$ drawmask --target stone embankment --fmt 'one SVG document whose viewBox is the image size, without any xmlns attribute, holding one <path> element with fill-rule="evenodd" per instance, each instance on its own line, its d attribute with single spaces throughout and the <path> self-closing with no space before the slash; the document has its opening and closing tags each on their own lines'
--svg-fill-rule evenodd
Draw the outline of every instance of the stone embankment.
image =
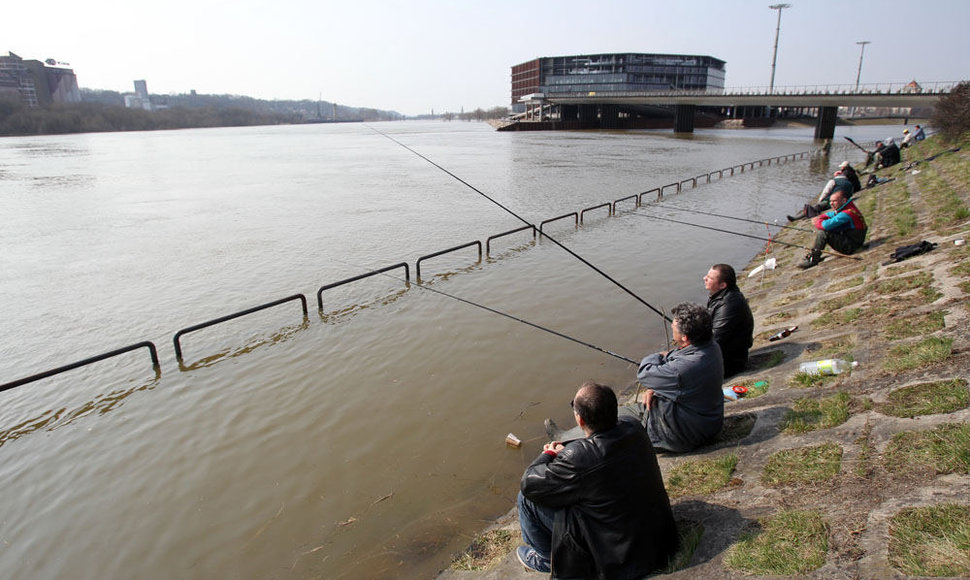
<svg viewBox="0 0 970 580">
<path fill-rule="evenodd" d="M 755 341 L 748 370 L 725 385 L 767 383 L 766 392 L 726 404 L 726 432 L 720 442 L 685 455 L 661 454 L 659 461 L 670 490 L 670 473 L 683 464 L 735 454 L 738 462 L 726 485 L 707 494 L 671 495 L 676 519 L 704 531 L 687 564 L 668 576 L 672 578 L 751 578 L 750 574 L 727 565 L 726 558 L 745 532 L 756 531 L 759 521 L 790 509 L 819 512 L 827 530 L 824 562 L 806 575 L 824 578 L 907 578 L 894 564 L 890 549 L 890 519 L 905 508 L 946 504 L 970 505 L 970 460 L 966 456 L 949 466 L 923 465 L 895 454 L 900 444 L 945 425 L 967 425 L 970 421 L 966 400 L 944 411 L 897 411 L 943 380 L 967 389 L 970 368 L 970 246 L 958 242 L 970 237 L 966 208 L 970 205 L 970 150 L 949 151 L 932 139 L 904 151 L 903 164 L 878 172 L 893 181 L 862 191 L 856 199 L 869 224 L 868 248 L 853 257 L 828 256 L 819 266 L 803 271 L 795 267 L 806 251 L 773 243 L 770 251 L 778 266 L 749 277 L 748 273 L 765 262 L 765 253 L 756 257 L 738 277 L 755 315 Z M 835 475 L 811 482 L 779 484 L 766 477 L 766 467 L 781 452 L 826 446 L 839 451 Z M 438 580 L 534 578 L 540 575 L 524 571 L 514 554 L 518 530 L 514 510 L 491 527 L 510 532 L 497 557 L 474 570 L 446 569 Z M 845 358 L 859 362 L 853 371 L 813 383 L 798 373 L 800 363 L 823 358 Z M 834 402 L 844 404 L 844 415 L 828 424 L 814 423 L 809 413 L 805 429 L 791 429 L 793 411 Z M 888 263 L 894 248 L 922 240 L 938 243 L 937 249 L 898 263 Z M 806 246 L 812 244 L 812 232 L 784 229 L 775 240 Z M 945 346 L 922 362 L 905 363 L 927 345 Z M 799 329 L 783 340 L 769 343 L 768 337 L 792 325 Z"/>
</svg>

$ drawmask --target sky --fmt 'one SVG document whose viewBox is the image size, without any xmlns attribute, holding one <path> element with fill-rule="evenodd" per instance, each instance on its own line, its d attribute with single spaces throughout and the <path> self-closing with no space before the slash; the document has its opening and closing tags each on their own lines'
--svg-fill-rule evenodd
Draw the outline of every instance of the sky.
<svg viewBox="0 0 970 580">
<path fill-rule="evenodd" d="M 0 27 L 0 55 L 10 51 L 26 59 L 54 59 L 71 65 L 82 88 L 131 92 L 134 79 L 145 79 L 152 94 L 198 93 L 243 95 L 263 99 L 319 99 L 347 106 L 394 110 L 407 115 L 467 111 L 510 105 L 511 66 L 539 57 L 616 52 L 665 53 L 708 55 L 726 61 L 726 87 L 766 87 L 769 83 L 778 11 L 769 8 L 773 1 L 727 0 L 559 0 L 555 2 L 439 0 L 273 0 L 193 0 L 119 3 L 114 0 L 47 0 L 42 3 L 12 2 L 4 7 Z M 867 41 L 861 73 L 861 84 L 970 80 L 970 0 L 791 0 L 782 15 L 774 86 L 855 85 L 862 41 Z"/>
</svg>

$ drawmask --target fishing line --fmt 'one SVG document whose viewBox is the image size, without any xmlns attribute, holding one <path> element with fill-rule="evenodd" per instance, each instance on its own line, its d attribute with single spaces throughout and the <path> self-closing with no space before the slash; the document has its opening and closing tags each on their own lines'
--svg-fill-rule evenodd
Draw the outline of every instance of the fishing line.
<svg viewBox="0 0 970 580">
<path fill-rule="evenodd" d="M 526 220 L 504 205 L 429 158 L 394 138 L 372 127 L 368 128 L 399 145 L 445 173 L 499 207 L 526 225 L 538 229 L 535 225 Z M 559 247 L 601 275 L 667 321 L 672 321 L 664 313 L 650 304 L 616 280 L 578 254 L 546 233 L 541 234 Z"/>
<path fill-rule="evenodd" d="M 672 219 L 650 214 L 636 213 L 628 213 L 628 215 L 660 220 L 720 232 L 749 238 L 766 242 L 770 242 L 787 246 L 804 249 L 812 251 L 813 248 L 801 245 L 786 242 L 775 239 L 770 240 L 762 237 L 744 233 L 731 231 L 713 227 Z M 826 250 L 822 250 L 823 253 L 837 257 L 862 261 L 862 258 L 854 256 L 835 253 Z"/>
<path fill-rule="evenodd" d="M 637 365 L 639 362 L 589 343 L 580 340 L 570 336 L 515 316 L 452 294 L 423 285 L 417 283 L 417 287 L 487 311 L 527 325 L 584 346 Z M 371 274 L 380 274 L 400 282 L 408 283 L 403 279 L 385 272 L 373 271 L 361 266 L 335 258 L 330 258 L 334 261 L 363 270 L 367 270 Z"/>
<path fill-rule="evenodd" d="M 766 221 L 755 220 L 733 216 L 719 214 L 697 210 L 684 208 L 673 206 L 662 206 L 665 208 L 673 209 L 679 211 L 694 213 L 715 217 L 734 220 L 768 226 L 771 226 L 786 229 L 790 229 L 798 231 L 813 233 L 813 231 L 808 229 L 774 223 L 770 223 Z"/>
</svg>

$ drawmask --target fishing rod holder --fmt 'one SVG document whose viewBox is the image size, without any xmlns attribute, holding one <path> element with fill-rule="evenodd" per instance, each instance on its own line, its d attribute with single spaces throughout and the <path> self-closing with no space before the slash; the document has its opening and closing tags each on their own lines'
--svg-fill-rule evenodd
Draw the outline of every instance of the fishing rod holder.
<svg viewBox="0 0 970 580">
<path fill-rule="evenodd" d="M 318 290 L 316 294 L 318 306 L 318 310 L 322 312 L 323 306 L 322 295 L 324 291 L 376 275 L 382 274 L 403 267 L 405 275 L 405 284 L 407 287 L 410 283 L 409 267 L 407 263 L 402 262 L 388 266 L 336 282 L 322 286 Z"/>
<path fill-rule="evenodd" d="M 153 367 L 156 373 L 156 377 L 161 374 L 159 361 L 156 347 L 151 341 L 144 341 L 105 353 L 27 377 L 14 381 L 0 385 L 0 392 L 10 389 L 35 381 L 55 375 L 100 361 L 141 348 L 147 348 L 149 351 Z"/>
<path fill-rule="evenodd" d="M 427 259 L 473 246 L 477 246 L 478 250 L 478 261 L 480 262 L 482 258 L 482 243 L 477 239 L 476 241 L 470 242 L 420 257 L 416 262 L 416 279 L 420 284 L 421 278 L 421 272 L 420 267 L 422 261 Z"/>
<path fill-rule="evenodd" d="M 579 216 L 578 212 L 573 212 L 565 214 L 559 216 L 542 221 L 539 228 L 539 234 L 542 235 L 543 233 L 543 226 L 549 223 L 561 220 L 570 217 L 574 217 L 574 225 L 578 226 L 579 222 Z"/>
<path fill-rule="evenodd" d="M 180 338 L 185 334 L 237 318 L 295 300 L 301 300 L 304 321 L 308 318 L 307 300 L 303 294 L 296 294 L 290 296 L 228 315 L 179 330 L 173 337 L 173 341 L 177 360 L 181 363 L 183 359 Z"/>
<path fill-rule="evenodd" d="M 536 227 L 531 224 L 488 237 L 486 241 L 486 257 L 490 257 L 490 244 L 492 240 L 526 230 L 530 230 L 531 228 L 533 240 L 536 238 Z"/>
<path fill-rule="evenodd" d="M 583 224 L 583 219 L 586 212 L 596 210 L 596 209 L 607 208 L 607 217 L 613 215 L 611 203 L 604 203 L 592 207 L 581 210 L 579 218 L 579 224 Z"/>
</svg>

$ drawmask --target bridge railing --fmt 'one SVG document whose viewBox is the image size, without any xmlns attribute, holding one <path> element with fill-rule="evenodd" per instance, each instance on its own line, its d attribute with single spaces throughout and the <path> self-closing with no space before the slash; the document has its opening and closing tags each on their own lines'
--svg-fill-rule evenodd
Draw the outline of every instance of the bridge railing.
<svg viewBox="0 0 970 580">
<path fill-rule="evenodd" d="M 937 95 L 949 93 L 960 81 L 935 81 L 919 83 L 917 87 L 910 86 L 912 81 L 902 82 L 856 84 L 827 84 L 776 86 L 772 89 L 768 86 L 730 87 L 721 89 L 646 91 L 597 91 L 597 96 L 608 96 L 613 98 L 655 96 L 660 97 L 671 96 L 705 96 L 792 95 L 796 96 L 807 95 L 861 95 L 884 94 L 888 95 L 911 94 Z M 588 97 L 590 93 L 576 92 L 574 93 L 550 93 L 548 97 Z"/>
</svg>

